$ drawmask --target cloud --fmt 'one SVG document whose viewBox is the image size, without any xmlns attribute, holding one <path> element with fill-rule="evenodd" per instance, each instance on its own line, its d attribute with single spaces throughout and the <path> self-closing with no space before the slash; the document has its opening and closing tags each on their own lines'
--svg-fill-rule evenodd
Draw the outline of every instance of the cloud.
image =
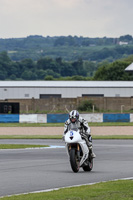
<svg viewBox="0 0 133 200">
<path fill-rule="evenodd" d="M 105 37 L 103 36 L 112 37 L 118 37 L 124 34 L 129 34 L 133 35 L 132 24 L 133 12 L 132 14 L 133 1 L 131 0 L 82 0 L 0 0 L 0 23 L 1 27 L 0 32 L 0 37 L 24 37 L 36 34 L 45 36 L 48 35 L 52 36 L 57 35 L 57 36 L 64 35 L 72 35 L 92 37 Z"/>
<path fill-rule="evenodd" d="M 62 8 L 69 9 L 67 8 L 72 8 L 80 4 L 81 2 L 82 4 L 82 0 L 53 0 L 53 3 L 58 6 Z"/>
</svg>

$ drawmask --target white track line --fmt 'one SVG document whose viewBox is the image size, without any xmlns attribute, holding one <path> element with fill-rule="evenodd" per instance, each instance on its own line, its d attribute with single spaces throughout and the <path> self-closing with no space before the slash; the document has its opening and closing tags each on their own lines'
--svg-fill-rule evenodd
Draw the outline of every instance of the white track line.
<svg viewBox="0 0 133 200">
<path fill-rule="evenodd" d="M 15 151 L 24 150 L 28 150 L 41 149 L 50 149 L 61 148 L 65 148 L 65 146 L 61 146 L 51 145 L 47 147 L 33 147 L 27 148 L 13 149 L 0 149 L 0 151 L 6 151 L 10 150 Z"/>
</svg>

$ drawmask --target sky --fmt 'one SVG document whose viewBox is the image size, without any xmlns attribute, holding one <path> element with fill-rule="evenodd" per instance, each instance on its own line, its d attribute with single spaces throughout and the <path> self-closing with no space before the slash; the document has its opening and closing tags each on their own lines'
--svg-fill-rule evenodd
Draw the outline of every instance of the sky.
<svg viewBox="0 0 133 200">
<path fill-rule="evenodd" d="M 133 0 L 0 0 L 0 38 L 19 38 L 26 37 L 30 35 L 53 36 L 68 36 L 68 35 L 81 37 L 118 37 L 129 34 L 133 36 L 133 27 L 132 23 L 133 17 Z"/>
</svg>

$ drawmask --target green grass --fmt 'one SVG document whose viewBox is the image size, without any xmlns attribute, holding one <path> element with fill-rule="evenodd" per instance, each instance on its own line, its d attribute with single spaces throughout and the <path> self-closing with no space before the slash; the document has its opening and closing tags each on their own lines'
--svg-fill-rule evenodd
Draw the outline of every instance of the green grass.
<svg viewBox="0 0 133 200">
<path fill-rule="evenodd" d="M 48 145 L 36 145 L 22 144 L 0 144 L 0 149 L 18 149 L 31 148 L 45 147 L 48 147 Z"/>
<path fill-rule="evenodd" d="M 0 135 L 0 139 L 62 139 L 62 136 L 60 135 Z"/>
<path fill-rule="evenodd" d="M 16 196 L 6 197 L 2 198 L 2 200 L 129 200 L 133 199 L 133 180 L 121 180 L 119 181 L 111 181 L 104 183 L 99 183 L 92 185 L 76 187 L 61 189 L 50 192 L 30 194 L 20 195 Z"/>
<path fill-rule="evenodd" d="M 62 139 L 62 136 L 60 135 L 0 135 L 0 139 Z M 105 136 L 107 135 L 103 136 L 105 135 L 101 136 L 93 136 L 92 134 L 93 139 L 133 139 L 133 135 L 110 135 L 108 136 L 109 135 Z"/>
<path fill-rule="evenodd" d="M 64 123 L 0 123 L 0 127 L 60 127 L 64 126 Z"/>
<path fill-rule="evenodd" d="M 133 135 L 105 135 L 101 136 L 92 136 L 94 140 L 95 139 L 133 139 Z"/>
<path fill-rule="evenodd" d="M 63 127 L 64 125 L 64 123 L 0 123 L 0 127 Z M 90 122 L 89 124 L 90 128 L 92 126 L 133 126 L 133 122 Z"/>
<path fill-rule="evenodd" d="M 0 139 L 62 139 L 62 135 L 0 135 Z M 133 135 L 104 135 L 102 136 L 92 135 L 93 139 L 133 139 Z"/>
</svg>

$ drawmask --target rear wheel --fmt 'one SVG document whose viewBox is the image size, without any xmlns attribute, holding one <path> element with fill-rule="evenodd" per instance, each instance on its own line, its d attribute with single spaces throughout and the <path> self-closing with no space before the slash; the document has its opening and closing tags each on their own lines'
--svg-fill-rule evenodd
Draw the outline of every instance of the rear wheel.
<svg viewBox="0 0 133 200">
<path fill-rule="evenodd" d="M 79 171 L 79 165 L 80 163 L 77 157 L 76 149 L 72 148 L 70 151 L 70 161 L 71 167 L 73 171 L 74 173 L 75 171 L 75 173 Z"/>
<path fill-rule="evenodd" d="M 88 161 L 88 165 L 83 167 L 83 170 L 86 171 L 91 171 L 93 167 L 93 159 L 89 154 Z"/>
</svg>

